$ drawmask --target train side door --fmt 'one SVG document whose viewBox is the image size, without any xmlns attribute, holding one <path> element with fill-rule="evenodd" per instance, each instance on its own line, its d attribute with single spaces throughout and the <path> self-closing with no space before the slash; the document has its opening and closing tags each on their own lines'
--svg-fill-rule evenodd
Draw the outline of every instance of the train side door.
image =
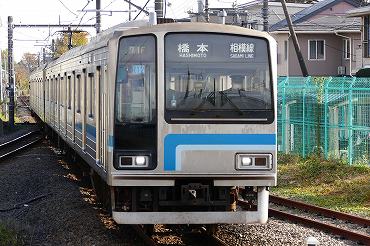
<svg viewBox="0 0 370 246">
<path fill-rule="evenodd" d="M 99 86 L 100 93 L 99 97 L 101 101 L 100 103 L 99 118 L 100 129 L 99 134 L 100 143 L 99 150 L 99 159 L 105 170 L 106 170 L 106 154 L 108 141 L 107 138 L 107 118 L 108 120 L 107 109 L 106 93 L 107 79 L 107 66 L 106 64 L 102 70 Z"/>
<path fill-rule="evenodd" d="M 71 114 L 72 120 L 71 118 L 72 130 L 72 141 L 75 142 L 75 109 L 76 105 L 75 101 L 76 93 L 75 85 L 76 81 L 76 76 L 75 71 L 72 72 L 71 85 Z"/>
<path fill-rule="evenodd" d="M 82 121 L 82 149 L 85 150 L 86 146 L 86 114 L 87 110 L 86 103 L 87 105 L 86 98 L 86 91 L 87 77 L 87 73 L 86 69 L 83 70 L 82 87 L 82 99 L 81 103 L 82 109 L 81 113 Z"/>
<path fill-rule="evenodd" d="M 67 136 L 67 113 L 68 109 L 67 94 L 68 80 L 67 73 L 64 74 L 63 95 L 63 100 L 64 112 L 63 123 L 64 131 L 63 133 L 66 138 Z"/>
<path fill-rule="evenodd" d="M 95 157 L 97 164 L 101 165 L 102 164 L 100 147 L 101 145 L 101 126 L 102 128 L 101 119 L 101 99 L 101 83 L 102 85 L 101 76 L 101 68 L 99 65 L 96 70 L 96 81 L 95 85 L 96 99 L 94 103 L 95 103 L 96 130 L 96 157 Z"/>
<path fill-rule="evenodd" d="M 74 140 L 81 149 L 82 147 L 82 128 L 81 111 L 82 111 L 81 107 L 81 103 L 82 99 L 81 100 L 82 84 L 83 77 L 80 73 L 75 75 L 75 90 L 74 94 L 75 102 L 75 109 L 74 113 L 75 117 L 74 134 L 75 136 Z"/>
<path fill-rule="evenodd" d="M 57 133 L 60 129 L 60 111 L 61 111 L 60 107 L 61 103 L 60 92 L 61 79 L 60 75 L 58 75 L 57 80 L 57 99 L 56 112 L 57 118 L 56 127 Z"/>
</svg>

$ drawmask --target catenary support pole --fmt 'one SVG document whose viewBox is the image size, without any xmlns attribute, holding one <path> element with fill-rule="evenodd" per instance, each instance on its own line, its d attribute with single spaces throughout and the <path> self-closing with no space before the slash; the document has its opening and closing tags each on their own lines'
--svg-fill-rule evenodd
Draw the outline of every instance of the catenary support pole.
<svg viewBox="0 0 370 246">
<path fill-rule="evenodd" d="M 163 18 L 163 0 L 155 0 L 155 11 L 157 14 L 157 18 Z"/>
<path fill-rule="evenodd" d="M 97 34 L 100 33 L 101 29 L 101 14 L 99 10 L 101 9 L 101 0 L 96 0 L 96 11 L 97 9 L 96 14 L 96 32 Z"/>
<path fill-rule="evenodd" d="M 263 6 L 262 10 L 263 20 L 263 31 L 268 32 L 269 30 L 268 13 L 268 0 L 263 0 Z"/>
<path fill-rule="evenodd" d="M 300 66 L 302 73 L 303 76 L 306 77 L 308 76 L 308 71 L 303 57 L 301 52 L 297 37 L 293 27 L 291 19 L 288 13 L 288 12 L 285 0 L 281 0 L 281 2 L 285 16 L 287 23 L 289 28 L 290 34 L 292 38 L 293 43 Z"/>
<path fill-rule="evenodd" d="M 12 16 L 8 16 L 8 79 L 9 99 L 9 125 L 12 129 L 14 126 L 14 72 L 13 51 L 13 18 Z"/>
<path fill-rule="evenodd" d="M 129 4 L 128 2 L 129 6 L 128 5 L 129 8 L 129 21 L 133 20 L 132 19 L 131 14 L 131 0 L 129 0 Z"/>
<path fill-rule="evenodd" d="M 205 8 L 204 12 L 205 14 L 205 18 L 206 22 L 209 22 L 209 7 L 208 0 L 205 0 Z"/>
</svg>

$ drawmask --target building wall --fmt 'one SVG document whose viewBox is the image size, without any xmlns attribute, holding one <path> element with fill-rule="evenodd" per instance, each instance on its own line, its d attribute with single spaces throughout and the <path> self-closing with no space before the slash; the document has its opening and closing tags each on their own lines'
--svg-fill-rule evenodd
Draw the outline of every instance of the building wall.
<svg viewBox="0 0 370 246">
<path fill-rule="evenodd" d="M 352 75 L 356 73 L 362 66 L 362 55 L 361 38 L 361 34 L 360 32 L 358 33 L 337 33 L 348 37 L 351 39 L 351 69 Z M 346 66 L 347 75 L 348 73 L 349 75 L 350 63 L 348 59 L 347 60 L 343 58 L 343 65 Z M 343 43 L 343 38 L 342 41 Z"/>
<path fill-rule="evenodd" d="M 344 59 L 343 42 L 344 38 L 334 34 L 322 34 L 319 33 L 315 34 L 297 34 L 298 40 L 304 60 L 305 60 L 309 75 L 316 76 L 338 76 L 338 66 L 345 66 L 347 76 L 349 73 L 349 60 Z M 276 34 L 272 34 L 278 43 L 278 76 L 302 76 L 300 66 L 297 58 L 292 40 L 287 33 Z M 308 40 L 325 40 L 325 60 L 308 60 Z M 360 40 L 360 33 L 342 34 L 351 37 L 353 42 L 352 45 L 352 60 L 351 65 L 353 74 L 357 70 L 356 59 L 356 52 L 359 48 Z M 288 61 L 284 60 L 285 51 L 284 46 L 284 41 L 288 40 Z"/>
<path fill-rule="evenodd" d="M 278 71 L 277 71 L 279 76 L 288 76 L 289 72 L 288 59 L 289 61 L 289 53 L 292 52 L 289 48 L 289 43 L 286 44 L 288 44 L 287 48 L 285 45 L 285 41 L 288 41 L 289 35 L 290 34 L 281 34 L 277 35 L 273 35 L 277 42 L 277 54 L 278 52 L 277 59 L 278 66 L 277 67 Z M 288 48 L 287 50 L 284 49 Z M 286 56 L 287 54 L 287 58 Z"/>
</svg>

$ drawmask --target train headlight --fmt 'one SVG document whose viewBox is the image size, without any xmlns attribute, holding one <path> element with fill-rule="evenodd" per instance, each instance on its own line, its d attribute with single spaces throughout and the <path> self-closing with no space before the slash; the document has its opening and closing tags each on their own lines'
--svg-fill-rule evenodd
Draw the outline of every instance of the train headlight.
<svg viewBox="0 0 370 246">
<path fill-rule="evenodd" d="M 150 163 L 150 156 L 142 155 L 121 155 L 123 156 L 119 156 L 119 158 L 118 167 L 121 169 L 131 169 L 140 168 L 138 169 L 144 168 L 148 168 Z"/>
<path fill-rule="evenodd" d="M 146 162 L 146 160 L 145 156 L 137 156 L 135 159 L 135 164 L 139 166 L 145 166 Z"/>
<path fill-rule="evenodd" d="M 250 157 L 242 156 L 241 158 L 241 162 L 242 166 L 248 166 L 252 165 L 252 158 Z"/>
<path fill-rule="evenodd" d="M 272 169 L 272 163 L 273 157 L 272 159 L 272 154 L 263 154 L 257 153 L 259 154 L 245 153 L 240 153 L 236 154 L 235 159 L 236 167 L 235 165 L 236 170 L 268 170 Z"/>
</svg>

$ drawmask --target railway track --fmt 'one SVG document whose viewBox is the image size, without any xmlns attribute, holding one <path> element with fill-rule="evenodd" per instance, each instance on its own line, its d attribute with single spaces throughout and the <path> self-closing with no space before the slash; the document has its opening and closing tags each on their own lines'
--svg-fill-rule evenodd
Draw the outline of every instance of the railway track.
<svg viewBox="0 0 370 246">
<path fill-rule="evenodd" d="M 181 238 L 185 240 L 182 241 L 192 242 L 188 245 L 206 245 L 223 246 L 227 246 L 228 244 L 224 242 L 216 236 L 212 234 L 208 234 L 204 232 L 199 232 L 201 233 L 181 233 Z M 158 243 L 157 240 L 147 234 L 143 226 L 139 225 L 132 225 L 131 227 L 136 233 L 143 241 L 145 245 L 152 246 L 161 245 L 161 243 Z M 160 235 L 156 235 L 157 239 L 161 236 Z M 178 233 L 172 232 L 176 235 Z"/>
<path fill-rule="evenodd" d="M 284 211 L 277 209 L 269 208 L 269 215 L 275 217 L 285 220 L 287 220 L 298 223 L 324 231 L 328 232 L 353 241 L 362 243 L 365 245 L 370 245 L 370 237 L 368 233 L 367 234 L 354 230 L 348 228 L 340 227 L 332 223 L 324 222 L 321 216 L 325 216 L 326 218 L 343 221 L 344 226 L 349 222 L 356 225 L 360 227 L 362 226 L 366 228 L 370 227 L 370 220 L 368 219 L 352 215 L 335 211 L 328 209 L 300 202 L 295 201 L 288 199 L 270 195 L 270 202 L 284 207 L 302 210 L 310 214 L 311 216 L 305 216 L 296 214 L 291 211 Z M 239 200 L 238 204 L 242 207 L 249 205 L 243 201 Z M 312 218 L 313 214 L 314 218 Z"/>
<path fill-rule="evenodd" d="M 43 135 L 42 135 L 41 131 L 32 131 L 21 136 L 6 142 L 0 144 L 0 160 L 1 160 L 19 151 L 24 149 L 41 140 Z"/>
</svg>

